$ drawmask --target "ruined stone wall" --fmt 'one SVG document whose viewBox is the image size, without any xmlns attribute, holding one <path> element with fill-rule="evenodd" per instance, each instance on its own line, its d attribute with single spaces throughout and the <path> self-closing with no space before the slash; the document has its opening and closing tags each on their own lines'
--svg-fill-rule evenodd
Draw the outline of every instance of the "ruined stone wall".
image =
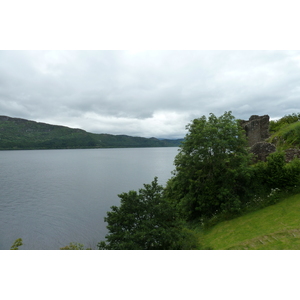
<svg viewBox="0 0 300 300">
<path fill-rule="evenodd" d="M 286 162 L 290 162 L 291 161 L 295 158 L 300 158 L 300 149 L 297 149 L 292 148 L 285 150 L 286 160 Z"/>
<path fill-rule="evenodd" d="M 250 152 L 254 154 L 253 161 L 254 162 L 262 161 L 266 161 L 268 155 L 276 151 L 276 147 L 273 144 L 265 142 L 257 142 L 250 148 Z"/>
<path fill-rule="evenodd" d="M 269 131 L 269 121 L 270 117 L 268 115 L 260 116 L 256 115 L 252 115 L 248 121 L 244 121 L 244 120 L 241 121 L 241 125 L 245 130 L 248 142 L 248 146 L 250 147 L 252 146 L 258 142 L 262 142 L 264 141 L 270 136 Z"/>
<path fill-rule="evenodd" d="M 272 144 L 265 141 L 270 136 L 269 129 L 269 115 L 260 116 L 256 115 L 252 115 L 248 121 L 241 120 L 241 125 L 245 130 L 246 136 L 248 141 L 248 145 L 250 148 L 250 152 L 254 154 L 253 162 L 262 161 L 266 161 L 267 156 L 272 153 L 276 151 L 276 147 Z M 290 162 L 294 157 L 300 158 L 300 149 L 295 149 L 291 148 L 286 150 L 285 151 L 286 162 Z"/>
</svg>

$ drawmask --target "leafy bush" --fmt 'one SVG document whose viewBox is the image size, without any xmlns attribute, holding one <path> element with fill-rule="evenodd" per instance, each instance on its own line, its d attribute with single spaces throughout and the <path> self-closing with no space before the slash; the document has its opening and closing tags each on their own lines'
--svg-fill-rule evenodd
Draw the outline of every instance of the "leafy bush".
<svg viewBox="0 0 300 300">
<path fill-rule="evenodd" d="M 267 188 L 268 190 L 273 188 L 290 188 L 295 186 L 299 184 L 300 174 L 300 161 L 297 157 L 289 163 L 285 163 L 285 156 L 283 152 L 274 152 L 268 156 L 266 162 L 260 162 L 255 165 L 253 174 L 254 180 L 259 181 L 261 186 Z"/>
<path fill-rule="evenodd" d="M 84 249 L 84 245 L 80 243 L 73 243 L 71 242 L 70 244 L 64 247 L 60 248 L 60 250 L 91 250 L 90 248 Z"/>
<path fill-rule="evenodd" d="M 19 239 L 16 239 L 11 247 L 10 251 L 11 250 L 19 250 L 19 247 L 23 245 L 23 243 L 22 238 L 17 238 Z"/>
<path fill-rule="evenodd" d="M 181 237 L 178 243 L 178 249 L 181 250 L 194 250 L 198 248 L 199 246 L 198 238 L 195 232 L 187 228 L 183 228 L 181 231 Z"/>
<path fill-rule="evenodd" d="M 140 189 L 138 194 L 135 190 L 120 194 L 121 203 L 120 207 L 114 206 L 111 207 L 112 211 L 108 212 L 105 218 L 109 232 L 106 236 L 106 241 L 102 241 L 98 243 L 99 250 L 156 250 L 183 249 L 186 247 L 192 247 L 197 243 L 193 243 L 193 237 L 188 231 L 184 230 L 182 221 L 179 220 L 175 208 L 163 196 L 163 187 L 157 184 L 157 176 L 151 184 L 144 184 L 144 189 Z"/>
</svg>

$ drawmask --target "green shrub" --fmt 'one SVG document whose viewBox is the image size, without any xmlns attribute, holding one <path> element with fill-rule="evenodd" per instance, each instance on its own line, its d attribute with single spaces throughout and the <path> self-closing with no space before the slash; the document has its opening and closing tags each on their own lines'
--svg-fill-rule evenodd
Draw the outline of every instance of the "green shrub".
<svg viewBox="0 0 300 300">
<path fill-rule="evenodd" d="M 198 248 L 199 246 L 198 238 L 195 232 L 187 228 L 183 228 L 181 232 L 181 237 L 179 240 L 178 245 L 178 249 L 181 250 L 194 250 Z"/>
<path fill-rule="evenodd" d="M 283 152 L 274 152 L 268 156 L 266 162 L 260 162 L 255 165 L 253 174 L 254 178 L 254 181 L 259 182 L 262 188 L 270 190 L 272 188 L 290 188 L 295 186 L 299 184 L 300 174 L 300 160 L 296 157 L 292 162 L 288 163 L 285 162 L 285 156 Z"/>
<path fill-rule="evenodd" d="M 163 192 L 164 188 L 158 184 L 156 176 L 154 180 L 151 184 L 144 184 L 144 188 L 139 190 L 139 192 L 131 191 L 119 195 L 121 202 L 120 207 L 112 206 L 110 211 L 105 218 L 109 232 L 105 237 L 106 241 L 99 242 L 97 246 L 101 250 L 161 250 L 182 249 L 185 247 L 192 247 L 193 243 L 193 239 L 191 235 L 183 229 L 183 223 L 178 217 L 177 212 L 173 205 L 163 197 Z"/>
<path fill-rule="evenodd" d="M 16 239 L 11 247 L 10 251 L 11 250 L 19 250 L 19 247 L 23 245 L 23 242 L 21 238 L 17 239 Z"/>
<path fill-rule="evenodd" d="M 70 244 L 64 247 L 60 248 L 60 250 L 91 250 L 90 248 L 84 249 L 84 245 L 80 243 L 73 243 L 71 242 Z"/>
</svg>

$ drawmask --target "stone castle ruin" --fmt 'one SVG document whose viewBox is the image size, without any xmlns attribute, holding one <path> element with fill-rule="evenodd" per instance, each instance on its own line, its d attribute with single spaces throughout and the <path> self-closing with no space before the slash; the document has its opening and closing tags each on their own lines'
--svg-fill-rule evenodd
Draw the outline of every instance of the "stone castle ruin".
<svg viewBox="0 0 300 300">
<path fill-rule="evenodd" d="M 242 120 L 240 122 L 241 126 L 244 128 L 250 150 L 255 156 L 254 161 L 266 161 L 267 156 L 272 153 L 276 151 L 276 146 L 273 144 L 265 141 L 270 137 L 269 128 L 269 121 L 270 117 L 268 115 L 260 116 L 256 115 L 252 115 L 248 121 Z M 300 150 L 296 149 L 289 149 L 285 151 L 286 157 L 287 162 L 291 161 L 294 157 L 300 157 Z"/>
<path fill-rule="evenodd" d="M 252 115 L 248 121 L 241 120 L 241 125 L 244 129 L 246 133 L 247 138 L 249 147 L 253 146 L 256 143 L 265 141 L 266 139 L 270 137 L 269 128 L 269 121 L 270 117 L 268 115 L 260 116 L 256 115 Z"/>
</svg>

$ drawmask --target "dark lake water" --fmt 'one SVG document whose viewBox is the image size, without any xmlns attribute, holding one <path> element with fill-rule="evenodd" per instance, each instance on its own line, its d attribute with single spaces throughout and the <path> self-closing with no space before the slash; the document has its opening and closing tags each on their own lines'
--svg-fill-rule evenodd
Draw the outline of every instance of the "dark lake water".
<svg viewBox="0 0 300 300">
<path fill-rule="evenodd" d="M 78 242 L 95 249 L 98 242 L 103 239 L 107 233 L 106 225 L 104 218 L 112 205 L 119 205 L 120 200 L 117 195 L 121 193 L 142 188 L 144 183 L 150 183 L 156 175 L 160 184 L 164 185 L 171 176 L 171 172 L 174 168 L 173 162 L 179 148 L 129 148 L 125 149 L 45 150 L 15 151 L 0 151 L 0 249 L 9 249 L 14 241 L 18 238 L 23 238 L 23 246 L 19 249 L 58 249 L 72 242 Z"/>
</svg>

